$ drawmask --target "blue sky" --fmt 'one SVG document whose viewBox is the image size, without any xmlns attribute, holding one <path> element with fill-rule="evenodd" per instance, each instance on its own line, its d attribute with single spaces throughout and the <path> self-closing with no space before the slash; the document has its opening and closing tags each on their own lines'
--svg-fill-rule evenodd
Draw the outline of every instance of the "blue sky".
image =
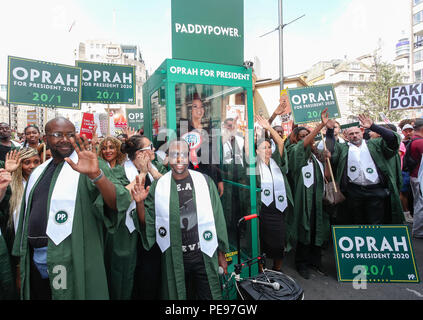
<svg viewBox="0 0 423 320">
<path fill-rule="evenodd" d="M 163 60 L 171 57 L 171 0 L 41 0 L 37 1 L 25 0 L 1 0 L 0 7 L 3 16 L 0 20 L 1 39 L 0 54 L 0 82 L 4 84 L 7 64 L 7 56 L 12 55 L 73 65 L 73 51 L 79 42 L 88 39 L 113 39 L 121 43 L 139 45 L 148 69 L 153 72 Z M 306 70 L 319 61 L 347 56 L 352 58 L 371 51 L 375 49 L 380 37 L 388 58 L 393 54 L 396 41 L 400 38 L 402 29 L 409 33 L 410 8 L 407 0 L 283 0 L 284 24 L 304 14 L 305 17 L 286 27 L 284 33 L 284 61 L 286 74 L 298 73 Z M 262 67 L 262 77 L 277 77 L 278 69 L 278 36 L 275 32 L 263 38 L 258 37 L 275 28 L 278 23 L 278 0 L 244 0 L 245 40 L 245 59 L 259 57 Z M 116 28 L 113 23 L 113 10 L 116 10 Z M 76 23 L 71 32 L 67 31 L 74 20 Z"/>
</svg>

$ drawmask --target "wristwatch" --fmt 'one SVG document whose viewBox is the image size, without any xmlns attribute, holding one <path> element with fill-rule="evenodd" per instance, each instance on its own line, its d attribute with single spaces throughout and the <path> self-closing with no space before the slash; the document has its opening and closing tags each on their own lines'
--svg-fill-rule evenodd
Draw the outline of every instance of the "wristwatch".
<svg viewBox="0 0 423 320">
<path fill-rule="evenodd" d="M 103 171 L 101 170 L 103 169 L 100 169 L 100 173 L 99 176 L 95 177 L 97 178 L 91 179 L 89 180 L 94 184 L 101 179 L 104 175 Z"/>
</svg>

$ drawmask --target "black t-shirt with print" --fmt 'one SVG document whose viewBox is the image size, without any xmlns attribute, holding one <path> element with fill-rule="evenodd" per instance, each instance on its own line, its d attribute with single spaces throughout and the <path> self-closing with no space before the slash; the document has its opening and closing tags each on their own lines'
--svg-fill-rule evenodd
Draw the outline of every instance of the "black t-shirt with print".
<svg viewBox="0 0 423 320">
<path fill-rule="evenodd" d="M 195 202 L 193 196 L 193 182 L 191 177 L 189 174 L 185 179 L 179 180 L 175 180 L 177 188 L 179 200 L 180 223 L 182 238 L 182 248 L 184 260 L 184 263 L 193 263 L 202 261 L 202 257 L 200 248 L 198 230 L 198 222 Z"/>
</svg>

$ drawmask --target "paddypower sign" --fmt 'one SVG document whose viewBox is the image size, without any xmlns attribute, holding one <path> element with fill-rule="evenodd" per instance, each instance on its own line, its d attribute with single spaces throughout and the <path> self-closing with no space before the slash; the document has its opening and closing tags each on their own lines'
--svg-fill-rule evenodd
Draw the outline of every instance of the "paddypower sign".
<svg viewBox="0 0 423 320">
<path fill-rule="evenodd" d="M 81 102 L 111 104 L 135 104 L 136 81 L 135 78 L 135 66 L 100 63 L 80 61 L 76 61 L 76 66 L 82 68 L 82 93 Z"/>
<path fill-rule="evenodd" d="M 215 0 L 211 1 L 207 0 L 172 0 L 172 55 L 173 59 L 180 59 L 234 65 L 242 65 L 244 61 L 244 7 L 243 0 Z"/>
<path fill-rule="evenodd" d="M 370 226 L 332 226 L 338 277 L 339 282 L 351 282 L 355 281 L 359 282 L 380 283 L 396 283 L 400 282 L 411 283 L 419 283 L 420 281 L 409 233 L 407 225 L 372 225 Z"/>
<path fill-rule="evenodd" d="M 326 108 L 328 108 L 329 118 L 340 118 L 341 116 L 338 105 L 335 92 L 333 85 L 322 85 L 320 86 L 313 86 L 288 89 L 288 94 L 291 106 L 291 108 L 295 124 L 301 124 L 313 122 L 320 122 L 321 117 L 320 116 L 322 111 Z"/>
<path fill-rule="evenodd" d="M 13 104 L 45 107 L 49 107 L 73 109 L 80 109 L 81 87 L 81 68 L 40 61 L 8 56 L 8 87 L 7 102 Z"/>
</svg>

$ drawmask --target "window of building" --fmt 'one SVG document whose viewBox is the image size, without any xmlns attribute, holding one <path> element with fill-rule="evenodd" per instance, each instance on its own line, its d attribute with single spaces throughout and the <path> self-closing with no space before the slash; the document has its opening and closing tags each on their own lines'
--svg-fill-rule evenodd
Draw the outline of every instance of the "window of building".
<svg viewBox="0 0 423 320">
<path fill-rule="evenodd" d="M 417 12 L 417 13 L 413 15 L 413 25 L 419 24 L 419 23 L 423 22 L 423 11 L 421 11 Z"/>
<path fill-rule="evenodd" d="M 356 70 L 360 70 L 360 64 L 358 63 L 351 63 L 351 69 Z"/>
<path fill-rule="evenodd" d="M 414 53 L 414 62 L 417 63 L 423 61 L 423 51 L 421 50 Z"/>
<path fill-rule="evenodd" d="M 364 81 L 364 75 L 362 74 L 359 75 L 359 80 L 362 81 Z"/>
<path fill-rule="evenodd" d="M 349 94 L 352 95 L 354 94 L 354 87 L 349 87 Z"/>
<path fill-rule="evenodd" d="M 419 71 L 415 71 L 415 80 L 417 81 L 421 81 L 422 79 L 422 72 L 423 70 L 417 70 Z"/>
<path fill-rule="evenodd" d="M 415 6 L 423 2 L 423 0 L 413 0 L 413 2 L 414 6 Z"/>
<path fill-rule="evenodd" d="M 354 75 L 353 74 L 349 74 L 349 81 L 353 81 L 354 79 Z"/>
</svg>

